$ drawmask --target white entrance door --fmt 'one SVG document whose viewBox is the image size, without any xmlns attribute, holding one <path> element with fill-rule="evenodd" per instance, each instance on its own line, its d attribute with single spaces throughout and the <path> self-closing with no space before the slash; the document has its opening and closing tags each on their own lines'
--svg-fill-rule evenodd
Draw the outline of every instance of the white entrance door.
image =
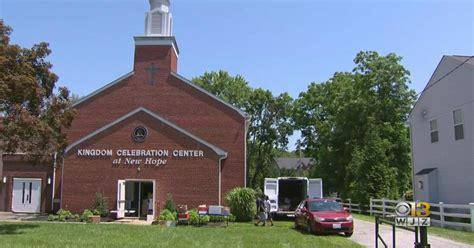
<svg viewBox="0 0 474 248">
<path fill-rule="evenodd" d="M 124 218 L 125 216 L 125 202 L 126 204 L 125 195 L 125 189 L 126 181 L 124 180 L 118 180 L 117 189 L 117 218 Z"/>
<path fill-rule="evenodd" d="M 30 179 L 14 178 L 13 181 L 12 204 L 12 212 L 35 213 L 39 213 L 41 210 L 40 205 L 41 207 L 41 179 Z"/>
</svg>

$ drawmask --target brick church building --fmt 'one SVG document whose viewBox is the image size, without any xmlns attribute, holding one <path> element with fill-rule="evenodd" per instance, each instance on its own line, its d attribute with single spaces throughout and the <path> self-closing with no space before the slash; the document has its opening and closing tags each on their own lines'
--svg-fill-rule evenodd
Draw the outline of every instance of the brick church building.
<svg viewBox="0 0 474 248">
<path fill-rule="evenodd" d="M 4 166 L 0 186 L 0 211 L 27 212 L 49 212 L 60 208 L 80 212 L 92 206 L 96 193 L 101 193 L 108 201 L 110 210 L 117 213 L 117 217 L 157 215 L 170 193 L 176 203 L 195 207 L 200 204 L 224 205 L 224 196 L 229 190 L 246 185 L 246 144 L 247 114 L 216 97 L 178 74 L 179 49 L 175 38 L 172 34 L 172 19 L 169 0 L 150 0 L 150 11 L 146 14 L 145 35 L 134 37 L 135 49 L 133 70 L 81 99 L 72 106 L 77 112 L 71 128 L 67 132 L 69 143 L 61 162 L 35 166 L 23 159 L 21 154 L 3 155 Z"/>
</svg>

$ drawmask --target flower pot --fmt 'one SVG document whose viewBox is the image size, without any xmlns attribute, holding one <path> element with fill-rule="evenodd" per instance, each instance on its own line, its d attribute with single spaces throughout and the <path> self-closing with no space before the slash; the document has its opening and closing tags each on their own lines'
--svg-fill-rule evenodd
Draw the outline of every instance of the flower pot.
<svg viewBox="0 0 474 248">
<path fill-rule="evenodd" d="M 90 222 L 94 224 L 99 224 L 101 219 L 101 217 L 97 215 L 98 216 L 91 216 L 90 218 Z"/>
<path fill-rule="evenodd" d="M 166 221 L 165 224 L 166 227 L 176 227 L 176 221 Z"/>
</svg>

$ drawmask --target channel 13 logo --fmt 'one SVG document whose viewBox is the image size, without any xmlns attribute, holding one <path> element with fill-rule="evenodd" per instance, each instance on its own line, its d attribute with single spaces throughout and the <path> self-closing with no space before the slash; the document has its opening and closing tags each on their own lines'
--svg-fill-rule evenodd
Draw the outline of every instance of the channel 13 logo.
<svg viewBox="0 0 474 248">
<path fill-rule="evenodd" d="M 401 202 L 396 205 L 395 210 L 396 215 L 395 222 L 396 226 L 430 226 L 430 204 L 426 202 Z"/>
</svg>

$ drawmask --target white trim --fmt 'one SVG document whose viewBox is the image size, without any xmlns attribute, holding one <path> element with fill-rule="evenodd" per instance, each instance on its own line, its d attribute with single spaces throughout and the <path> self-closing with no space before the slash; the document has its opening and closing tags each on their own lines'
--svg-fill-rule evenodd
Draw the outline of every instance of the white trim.
<svg viewBox="0 0 474 248">
<path fill-rule="evenodd" d="M 171 71 L 170 73 L 171 75 L 185 83 L 186 83 L 199 91 L 203 93 L 232 109 L 241 115 L 242 117 L 247 118 L 248 118 L 248 114 L 243 111 L 240 109 L 224 101 L 218 97 L 214 95 L 206 90 L 195 84 L 191 81 L 176 73 Z"/>
<path fill-rule="evenodd" d="M 221 171 L 222 165 L 222 160 L 226 159 L 227 158 L 227 154 L 226 156 L 219 158 L 218 167 L 218 205 L 221 206 L 221 202 L 222 186 L 222 169 Z"/>
<path fill-rule="evenodd" d="M 250 123 L 250 118 L 247 117 L 246 119 L 244 129 L 245 127 L 244 138 L 244 187 L 247 187 L 247 136 Z"/>
<path fill-rule="evenodd" d="M 177 58 L 179 58 L 179 49 L 178 47 L 174 36 L 134 36 L 135 46 L 172 46 L 176 55 Z"/>
<path fill-rule="evenodd" d="M 61 172 L 61 184 L 60 191 L 61 189 L 60 196 L 60 204 L 59 208 L 61 209 L 63 206 L 63 197 L 64 181 L 64 162 L 65 158 L 64 155 L 62 159 Z"/>
<path fill-rule="evenodd" d="M 152 182 L 153 184 L 153 214 L 156 218 L 157 211 L 156 206 L 157 194 L 156 185 L 157 187 L 156 179 L 120 179 L 116 182 L 120 181 L 129 182 Z M 117 192 L 118 194 L 118 190 L 117 188 Z M 137 214 L 140 215 L 140 213 Z M 118 202 L 118 197 L 117 200 Z"/>
<path fill-rule="evenodd" d="M 129 118 L 134 115 L 138 113 L 143 112 L 149 115 L 163 123 L 168 126 L 198 142 L 206 146 L 212 150 L 218 155 L 222 157 L 227 157 L 227 152 L 220 148 L 192 134 L 180 127 L 175 124 L 170 122 L 164 118 L 152 112 L 145 108 L 140 107 L 123 116 L 101 128 L 100 128 L 86 136 L 78 140 L 70 145 L 66 148 L 65 153 L 68 153 L 71 149 L 84 142 L 90 139 L 104 131 Z"/>
<path fill-rule="evenodd" d="M 132 71 L 122 76 L 108 84 L 100 88 L 86 96 L 81 98 L 77 102 L 72 105 L 72 107 L 75 107 L 86 101 L 105 90 L 115 85 L 128 78 L 134 74 L 134 71 Z"/>
<path fill-rule="evenodd" d="M 55 186 L 56 171 L 57 165 L 57 151 L 54 155 L 53 160 L 54 158 L 53 165 L 53 173 L 52 184 L 51 195 L 51 209 L 53 212 L 54 208 L 54 204 Z"/>
<path fill-rule="evenodd" d="M 38 181 L 42 181 L 42 179 L 40 178 L 27 178 L 13 177 L 13 180 L 23 180 Z"/>
</svg>

